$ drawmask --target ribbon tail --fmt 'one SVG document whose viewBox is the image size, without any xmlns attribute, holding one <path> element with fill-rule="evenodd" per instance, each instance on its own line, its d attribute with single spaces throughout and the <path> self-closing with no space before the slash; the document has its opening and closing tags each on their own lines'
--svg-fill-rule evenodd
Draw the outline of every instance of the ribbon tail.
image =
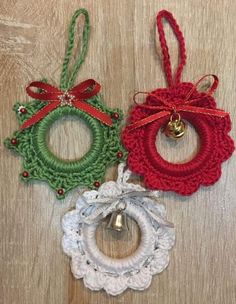
<svg viewBox="0 0 236 304">
<path fill-rule="evenodd" d="M 95 118 L 108 126 L 112 126 L 112 121 L 111 117 L 107 114 L 96 108 L 85 102 L 80 100 L 77 100 L 73 102 L 73 105 L 80 110 L 81 110 L 86 113 L 87 113 L 91 116 Z"/>
<path fill-rule="evenodd" d="M 21 130 L 25 129 L 35 124 L 45 117 L 47 114 L 59 106 L 60 102 L 61 101 L 55 101 L 51 103 L 50 103 L 42 108 L 42 109 L 35 114 L 29 119 L 23 123 L 20 127 Z"/>
<path fill-rule="evenodd" d="M 185 106 L 180 106 L 178 109 L 178 111 L 192 112 L 193 113 L 201 114 L 213 116 L 219 117 L 223 118 L 230 114 L 222 110 L 216 109 L 203 108 L 201 107 L 193 106 L 183 105 Z"/>
<path fill-rule="evenodd" d="M 167 227 L 171 228 L 175 228 L 174 227 L 173 223 L 170 222 L 165 219 L 156 213 L 151 210 L 147 209 L 146 210 L 146 211 L 149 215 L 158 225 Z"/>
<path fill-rule="evenodd" d="M 140 120 L 133 123 L 128 126 L 127 127 L 128 130 L 131 131 L 135 129 L 143 126 L 153 122 L 154 121 L 161 118 L 166 116 L 170 114 L 170 111 L 162 111 L 157 113 L 156 113 L 146 117 Z"/>
<path fill-rule="evenodd" d="M 173 223 L 170 222 L 165 219 L 165 211 L 164 213 L 162 209 L 163 207 L 161 204 L 160 207 L 153 202 L 148 202 L 146 201 L 143 205 L 144 209 L 146 212 L 150 217 L 153 221 L 157 223 L 157 225 L 165 227 L 174 228 L 174 227 Z"/>
</svg>

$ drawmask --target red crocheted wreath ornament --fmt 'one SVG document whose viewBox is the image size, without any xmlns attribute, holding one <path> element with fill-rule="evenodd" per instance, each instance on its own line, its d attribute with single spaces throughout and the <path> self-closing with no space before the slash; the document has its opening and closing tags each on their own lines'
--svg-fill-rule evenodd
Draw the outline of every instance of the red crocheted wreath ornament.
<svg viewBox="0 0 236 304">
<path fill-rule="evenodd" d="M 168 84 L 168 88 L 161 88 L 149 93 L 144 103 L 135 105 L 132 110 L 129 119 L 130 124 L 125 128 L 122 134 L 123 142 L 129 153 L 127 162 L 130 169 L 134 172 L 144 177 L 144 181 L 146 186 L 151 189 L 158 189 L 166 191 L 174 191 L 183 195 L 189 195 L 196 191 L 200 185 L 208 186 L 213 184 L 220 178 L 221 172 L 221 163 L 229 158 L 233 152 L 234 148 L 233 140 L 228 136 L 231 126 L 229 114 L 216 108 L 216 103 L 212 95 L 216 89 L 218 84 L 218 78 L 214 75 L 207 75 L 201 78 L 195 85 L 191 83 L 181 82 L 181 76 L 183 68 L 186 62 L 186 55 L 184 38 L 182 33 L 172 14 L 166 11 L 160 11 L 157 16 L 157 25 L 163 56 L 164 68 Z M 184 121 L 193 125 L 199 136 L 201 146 L 196 156 L 191 160 L 185 163 L 178 164 L 169 162 L 163 159 L 157 150 L 156 143 L 156 137 L 159 130 L 167 125 L 171 117 L 177 114 Z M 178 40 L 180 48 L 180 63 L 173 78 L 170 59 L 162 22 L 163 17 L 167 20 L 172 28 Z M 210 89 L 206 92 L 200 92 L 196 89 L 199 83 L 208 76 L 212 76 L 214 81 Z"/>
</svg>

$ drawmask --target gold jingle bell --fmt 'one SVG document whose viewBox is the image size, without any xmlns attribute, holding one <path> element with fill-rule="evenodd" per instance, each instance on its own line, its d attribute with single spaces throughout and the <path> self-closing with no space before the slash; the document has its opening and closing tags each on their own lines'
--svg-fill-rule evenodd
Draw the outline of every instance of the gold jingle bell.
<svg viewBox="0 0 236 304">
<path fill-rule="evenodd" d="M 123 231 L 127 231 L 128 229 L 126 213 L 122 211 L 124 211 L 126 207 L 126 204 L 124 203 L 120 203 L 117 207 L 117 211 L 116 211 L 111 214 L 109 222 L 107 226 L 107 229 L 111 229 L 119 232 Z"/>
<path fill-rule="evenodd" d="M 177 113 L 173 114 L 178 116 L 174 120 L 173 115 L 171 115 L 170 120 L 164 130 L 165 135 L 173 139 L 178 139 L 182 137 L 185 133 L 186 129 L 186 124 L 181 119 L 180 115 Z"/>
</svg>

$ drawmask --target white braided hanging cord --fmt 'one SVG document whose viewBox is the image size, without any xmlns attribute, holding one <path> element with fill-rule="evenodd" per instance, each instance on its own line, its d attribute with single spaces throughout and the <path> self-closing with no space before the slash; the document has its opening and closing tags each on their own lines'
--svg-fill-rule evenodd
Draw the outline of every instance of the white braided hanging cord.
<svg viewBox="0 0 236 304">
<path fill-rule="evenodd" d="M 98 190 L 85 191 L 79 198 L 76 204 L 76 209 L 65 214 L 62 220 L 62 226 L 64 233 L 62 244 L 64 252 L 71 257 L 71 270 L 76 279 L 83 278 L 85 286 L 93 290 L 98 290 L 103 289 L 109 294 L 114 296 L 122 293 L 128 288 L 139 290 L 143 290 L 149 287 L 153 275 L 161 272 L 168 266 L 169 260 L 169 251 L 174 244 L 175 236 L 173 225 L 165 219 L 166 214 L 165 207 L 157 202 L 159 191 L 148 191 L 139 185 L 127 182 L 132 172 L 125 170 L 125 164 L 120 164 L 118 168 L 118 177 L 116 182 L 110 181 L 102 184 Z M 96 243 L 96 230 L 99 222 L 111 213 L 119 208 L 121 203 L 126 205 L 124 212 L 136 221 L 141 231 L 141 241 L 139 246 L 135 252 L 127 257 L 119 259 L 112 258 L 107 256 L 101 252 Z"/>
</svg>

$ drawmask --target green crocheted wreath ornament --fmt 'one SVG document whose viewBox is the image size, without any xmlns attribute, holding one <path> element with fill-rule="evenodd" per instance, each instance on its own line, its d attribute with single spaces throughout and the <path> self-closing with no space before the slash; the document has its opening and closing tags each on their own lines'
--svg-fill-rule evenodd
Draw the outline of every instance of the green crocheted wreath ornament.
<svg viewBox="0 0 236 304">
<path fill-rule="evenodd" d="M 126 154 L 120 142 L 120 129 L 123 115 L 120 109 L 111 110 L 102 103 L 102 97 L 98 93 L 100 89 L 100 85 L 95 81 L 91 79 L 85 81 L 73 87 L 78 71 L 84 60 L 87 52 L 89 35 L 90 29 L 88 12 L 84 9 L 79 9 L 74 14 L 70 24 L 68 45 L 63 64 L 60 83 L 60 88 L 53 87 L 45 82 L 33 82 L 26 88 L 27 94 L 35 99 L 25 104 L 16 103 L 13 108 L 16 113 L 20 125 L 20 129 L 14 132 L 12 137 L 5 140 L 5 146 L 10 149 L 20 154 L 23 158 L 23 170 L 20 176 L 23 181 L 38 180 L 47 182 L 56 192 L 58 199 L 64 198 L 67 192 L 78 186 L 86 186 L 90 188 L 97 188 L 103 182 L 106 168 L 116 162 L 124 161 Z M 90 128 L 92 135 L 92 144 L 90 150 L 80 159 L 71 161 L 58 158 L 49 150 L 47 140 L 47 133 L 50 127 L 56 120 L 69 115 L 75 116 L 83 121 Z M 80 14 L 84 14 L 85 20 L 83 34 L 83 42 L 81 51 L 71 71 L 69 71 L 69 63 L 71 59 L 74 45 L 75 29 L 76 21 Z"/>
</svg>

